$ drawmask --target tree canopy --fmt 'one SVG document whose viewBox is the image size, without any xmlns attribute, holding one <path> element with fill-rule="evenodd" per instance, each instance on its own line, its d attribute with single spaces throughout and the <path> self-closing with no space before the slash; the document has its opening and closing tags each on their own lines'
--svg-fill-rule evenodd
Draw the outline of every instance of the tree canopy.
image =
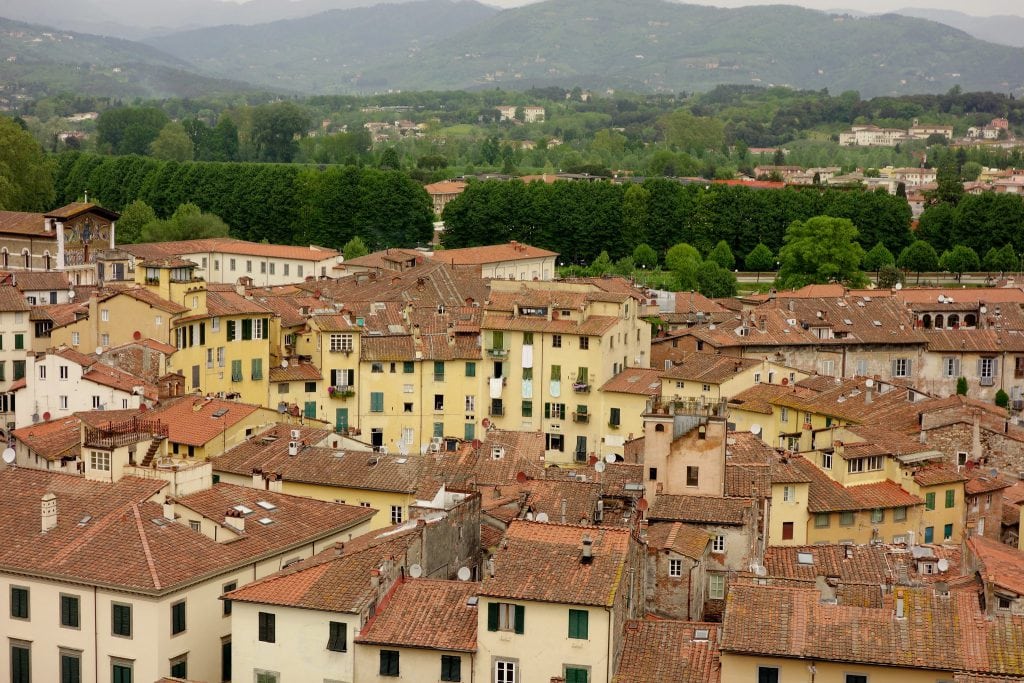
<svg viewBox="0 0 1024 683">
<path fill-rule="evenodd" d="M 860 267 L 865 252 L 857 241 L 858 231 L 850 219 L 817 216 L 804 221 L 794 221 L 786 230 L 785 243 L 779 253 L 780 268 L 776 280 L 777 287 L 789 289 L 817 283 L 839 282 L 854 287 L 866 286 L 867 279 Z"/>
<path fill-rule="evenodd" d="M 917 273 L 917 282 L 920 282 L 920 273 L 928 271 L 935 271 L 939 266 L 938 257 L 934 248 L 928 243 L 922 240 L 917 240 L 902 250 L 896 264 L 903 269 Z"/>
<path fill-rule="evenodd" d="M 229 236 L 229 227 L 216 215 L 202 212 L 196 204 L 186 203 L 179 206 L 168 220 L 156 220 L 148 223 L 142 227 L 140 242 L 156 242 L 185 240 Z"/>
<path fill-rule="evenodd" d="M 53 173 L 53 165 L 31 134 L 25 131 L 14 121 L 5 117 L 0 117 L 0 209 L 16 211 L 42 211 L 50 209 L 54 198 Z"/>
</svg>

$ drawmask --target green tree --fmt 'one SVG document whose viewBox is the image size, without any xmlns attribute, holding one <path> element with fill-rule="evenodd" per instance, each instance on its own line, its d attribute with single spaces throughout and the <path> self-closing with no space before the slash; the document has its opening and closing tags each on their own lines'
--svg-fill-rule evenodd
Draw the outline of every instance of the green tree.
<svg viewBox="0 0 1024 683">
<path fill-rule="evenodd" d="M 758 283 L 761 272 L 773 270 L 776 261 L 775 256 L 769 248 L 764 244 L 760 242 L 747 254 L 744 260 L 744 266 L 747 271 L 753 270 L 757 273 L 756 280 Z"/>
<path fill-rule="evenodd" d="M 702 153 L 707 150 L 716 150 L 722 147 L 725 141 L 725 130 L 724 123 L 714 118 L 695 116 L 687 110 L 678 110 L 659 119 L 658 124 L 662 131 L 667 144 L 683 151 Z"/>
<path fill-rule="evenodd" d="M 976 271 L 980 266 L 979 259 L 977 253 L 969 247 L 962 245 L 958 245 L 943 253 L 939 261 L 939 266 L 944 270 L 954 274 L 957 282 L 960 282 L 963 272 Z"/>
<path fill-rule="evenodd" d="M 951 160 L 940 165 L 937 170 L 936 176 L 937 188 L 925 194 L 930 204 L 943 203 L 956 206 L 964 195 L 964 191 L 960 175 L 955 163 Z"/>
<path fill-rule="evenodd" d="M 877 282 L 877 286 L 881 289 L 890 289 L 899 284 L 901 285 L 905 283 L 905 277 L 903 271 L 891 264 L 887 264 L 882 266 L 878 269 L 876 278 Z"/>
<path fill-rule="evenodd" d="M 996 393 L 994 397 L 994 401 L 995 405 L 1001 408 L 1007 408 L 1009 405 L 1009 395 L 1001 387 Z"/>
<path fill-rule="evenodd" d="M 217 215 L 209 213 L 203 213 L 196 204 L 186 203 L 179 206 L 169 220 L 157 220 L 144 225 L 142 229 L 141 242 L 159 242 L 229 236 L 229 228 Z"/>
<path fill-rule="evenodd" d="M 989 272 L 997 272 L 1001 274 L 1018 270 L 1020 266 L 1020 262 L 1014 249 L 1012 244 L 1008 244 L 997 250 L 994 246 L 987 252 L 982 266 Z"/>
<path fill-rule="evenodd" d="M 182 124 L 175 122 L 169 122 L 160 132 L 156 138 L 150 145 L 150 155 L 158 159 L 172 161 L 191 161 L 194 157 L 194 148 L 193 141 Z"/>
<path fill-rule="evenodd" d="M 784 244 L 779 253 L 780 268 L 775 283 L 781 288 L 797 288 L 816 283 L 838 282 L 854 287 L 866 286 L 868 280 L 859 268 L 865 252 L 857 241 L 859 232 L 850 219 L 816 216 L 804 221 L 793 221 L 787 229 L 784 238 Z"/>
<path fill-rule="evenodd" d="M 611 259 L 607 251 L 605 250 L 600 253 L 589 266 L 588 269 L 589 274 L 593 276 L 600 276 L 611 273 L 613 266 Z"/>
<path fill-rule="evenodd" d="M 961 176 L 965 182 L 972 182 L 977 180 L 983 170 L 983 166 L 979 163 L 974 161 L 968 161 L 961 167 Z"/>
<path fill-rule="evenodd" d="M 922 240 L 917 240 L 902 250 L 897 261 L 897 265 L 905 270 L 917 272 L 917 281 L 919 284 L 921 272 L 934 271 L 939 267 L 938 257 L 934 248 L 928 243 Z"/>
<path fill-rule="evenodd" d="M 700 293 L 711 298 L 735 296 L 737 292 L 737 281 L 735 275 L 729 270 L 723 267 L 716 262 L 709 259 L 700 264 L 696 271 L 697 288 Z"/>
<path fill-rule="evenodd" d="M 967 378 L 962 376 L 957 379 L 956 388 L 956 394 L 966 396 L 968 392 L 968 383 Z"/>
<path fill-rule="evenodd" d="M 54 187 L 53 174 L 56 165 L 46 157 L 42 149 L 30 133 L 24 130 L 14 121 L 5 117 L 0 117 L 0 209 L 15 211 L 42 211 L 52 209 L 51 204 L 54 200 Z"/>
<path fill-rule="evenodd" d="M 657 253 L 652 247 L 645 243 L 642 243 L 637 245 L 632 254 L 634 264 L 638 266 L 653 269 L 658 266 L 658 258 Z"/>
<path fill-rule="evenodd" d="M 651 192 L 639 184 L 631 184 L 624 193 L 622 204 L 623 241 L 627 247 L 636 247 L 643 243 L 647 236 L 648 206 L 651 199 Z M 634 257 L 638 264 L 643 262 Z"/>
<path fill-rule="evenodd" d="M 97 149 L 114 154 L 135 154 L 144 155 L 149 152 L 149 147 L 169 121 L 167 114 L 157 107 L 121 107 L 105 110 L 97 120 Z"/>
<path fill-rule="evenodd" d="M 369 249 L 360 237 L 356 235 L 343 246 L 343 256 L 346 261 L 364 256 L 369 254 Z"/>
<path fill-rule="evenodd" d="M 251 136 L 259 160 L 286 163 L 292 161 L 298 150 L 297 139 L 305 134 L 309 126 L 309 117 L 303 109 L 291 102 L 278 102 L 255 107 L 252 113 Z"/>
<path fill-rule="evenodd" d="M 675 273 L 680 290 L 691 290 L 697 288 L 697 270 L 702 261 L 699 251 L 691 245 L 684 243 L 673 245 L 665 255 L 665 267 Z"/>
<path fill-rule="evenodd" d="M 145 202 L 141 200 L 135 200 L 123 209 L 120 217 L 116 224 L 116 238 L 118 243 L 134 243 L 140 240 L 144 226 L 157 220 L 156 212 Z"/>
<path fill-rule="evenodd" d="M 723 268 L 732 271 L 735 267 L 735 258 L 729 245 L 725 240 L 721 240 L 708 252 L 706 260 L 715 262 Z"/>
<path fill-rule="evenodd" d="M 400 170 L 401 166 L 400 159 L 397 150 L 393 147 L 389 147 L 382 151 L 378 167 L 383 170 Z"/>
<path fill-rule="evenodd" d="M 862 264 L 865 270 L 878 272 L 884 266 L 895 264 L 895 257 L 883 243 L 879 242 L 865 255 L 864 260 Z"/>
</svg>

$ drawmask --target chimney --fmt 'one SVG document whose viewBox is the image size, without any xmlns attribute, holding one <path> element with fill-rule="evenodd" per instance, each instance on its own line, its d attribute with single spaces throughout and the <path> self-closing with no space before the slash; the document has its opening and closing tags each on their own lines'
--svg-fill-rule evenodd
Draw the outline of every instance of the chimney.
<svg viewBox="0 0 1024 683">
<path fill-rule="evenodd" d="M 283 478 L 281 473 L 271 473 L 266 476 L 267 484 L 265 489 L 272 492 L 283 493 Z"/>
<path fill-rule="evenodd" d="M 788 304 L 788 310 L 791 312 L 795 312 L 795 302 L 793 299 L 789 299 Z"/>
<path fill-rule="evenodd" d="M 57 526 L 57 500 L 54 493 L 48 492 L 42 497 L 41 504 L 41 529 L 43 533 L 49 531 Z"/>
<path fill-rule="evenodd" d="M 240 532 L 244 532 L 245 528 L 245 520 L 243 514 L 239 511 L 229 507 L 225 514 L 224 524 Z"/>
<path fill-rule="evenodd" d="M 897 619 L 905 619 L 905 612 L 904 595 L 902 590 L 896 591 L 895 604 L 895 615 Z"/>
<path fill-rule="evenodd" d="M 52 232 L 54 219 L 46 218 L 44 221 L 44 232 L 48 233 Z"/>
<path fill-rule="evenodd" d="M 566 523 L 567 499 L 563 498 L 560 505 L 560 513 L 561 523 L 564 524 Z"/>
<path fill-rule="evenodd" d="M 260 468 L 253 468 L 251 475 L 251 484 L 252 488 L 261 489 L 265 488 L 264 487 L 263 471 Z"/>
<path fill-rule="evenodd" d="M 865 389 L 865 395 L 864 400 L 865 404 L 871 404 L 873 401 L 873 390 L 871 386 L 867 386 Z"/>
<path fill-rule="evenodd" d="M 175 521 L 175 510 L 174 499 L 169 496 L 164 499 L 162 507 L 163 518 L 171 521 Z"/>
<path fill-rule="evenodd" d="M 591 564 L 593 560 L 593 542 L 589 535 L 584 535 L 582 539 L 582 545 L 581 564 Z"/>
<path fill-rule="evenodd" d="M 375 590 L 379 588 L 381 579 L 381 570 L 376 568 L 370 571 L 370 583 L 371 587 Z"/>
<path fill-rule="evenodd" d="M 345 546 L 344 542 L 335 542 L 334 548 L 336 557 L 340 557 L 343 555 Z"/>
</svg>

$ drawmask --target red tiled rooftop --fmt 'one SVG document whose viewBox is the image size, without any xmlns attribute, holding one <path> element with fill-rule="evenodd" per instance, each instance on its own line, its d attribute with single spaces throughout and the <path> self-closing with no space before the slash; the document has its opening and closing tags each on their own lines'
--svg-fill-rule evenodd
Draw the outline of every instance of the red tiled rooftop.
<svg viewBox="0 0 1024 683">
<path fill-rule="evenodd" d="M 721 676 L 718 646 L 721 624 L 664 620 L 631 620 L 626 623 L 624 645 L 617 673 L 614 679 L 616 683 L 717 683 Z M 697 631 L 706 632 L 706 639 L 696 639 Z"/>
<path fill-rule="evenodd" d="M 512 242 L 506 244 L 502 244 L 454 249 L 447 249 L 431 254 L 434 259 L 453 265 L 477 265 L 527 259 L 558 256 L 557 253 L 522 243 Z"/>
<path fill-rule="evenodd" d="M 477 604 L 469 604 L 469 598 L 479 591 L 479 583 L 420 578 L 402 582 L 379 608 L 376 614 L 356 638 L 357 643 L 467 652 L 476 651 L 477 619 Z"/>
</svg>

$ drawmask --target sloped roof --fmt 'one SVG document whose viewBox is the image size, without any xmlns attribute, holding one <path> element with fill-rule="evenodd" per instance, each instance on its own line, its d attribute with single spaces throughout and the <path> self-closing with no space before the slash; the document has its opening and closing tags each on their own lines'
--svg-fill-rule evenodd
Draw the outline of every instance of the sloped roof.
<svg viewBox="0 0 1024 683">
<path fill-rule="evenodd" d="M 479 589 L 479 583 L 420 578 L 402 582 L 379 608 L 376 614 L 363 629 L 355 640 L 359 643 L 467 652 L 475 652 L 477 636 L 477 604 L 467 602 Z"/>
<path fill-rule="evenodd" d="M 51 421 L 38 423 L 33 425 L 13 430 L 12 435 L 19 441 L 25 444 L 33 453 L 51 461 L 80 454 L 80 431 L 81 421 L 76 417 L 72 416 Z"/>
<path fill-rule="evenodd" d="M 711 534 L 705 529 L 695 526 L 678 522 L 668 522 L 664 523 L 652 523 L 648 529 L 647 539 L 650 549 L 671 550 L 686 557 L 696 560 L 700 560 L 712 538 Z"/>
<path fill-rule="evenodd" d="M 164 401 L 150 412 L 151 417 L 168 425 L 169 430 L 168 441 L 189 445 L 202 446 L 223 433 L 229 428 L 262 408 L 258 406 L 220 399 L 191 396 L 183 397 Z"/>
<path fill-rule="evenodd" d="M 632 620 L 626 622 L 624 643 L 618 670 L 614 679 L 615 683 L 653 683 L 657 682 L 688 683 L 718 683 L 721 676 L 718 645 L 721 624 L 664 620 Z M 696 630 L 707 631 L 707 640 L 694 640 Z"/>
<path fill-rule="evenodd" d="M 705 496 L 671 495 L 661 494 L 656 496 L 655 500 L 649 511 L 648 516 L 651 520 L 667 520 L 697 523 L 740 525 L 744 523 L 747 514 L 755 503 L 752 499 Z"/>
<path fill-rule="evenodd" d="M 431 254 L 432 258 L 453 265 L 477 265 L 518 260 L 547 257 L 556 257 L 558 253 L 521 243 L 512 242 L 503 244 L 455 249 L 447 249 Z"/>
<path fill-rule="evenodd" d="M 152 243 L 127 244 L 121 247 L 138 258 L 157 258 L 215 252 L 238 255 L 312 261 L 320 261 L 336 257 L 340 253 L 334 249 L 315 246 L 310 247 L 256 243 L 227 237 L 218 237 L 192 240 Z"/>
</svg>

